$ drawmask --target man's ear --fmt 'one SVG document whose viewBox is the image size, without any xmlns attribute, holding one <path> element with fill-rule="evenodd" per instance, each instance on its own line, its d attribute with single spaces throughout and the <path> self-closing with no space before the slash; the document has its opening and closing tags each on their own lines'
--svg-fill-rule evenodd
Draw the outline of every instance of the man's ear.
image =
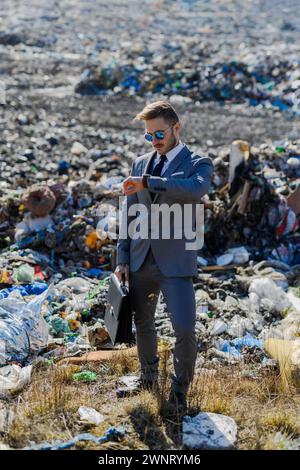
<svg viewBox="0 0 300 470">
<path fill-rule="evenodd" d="M 181 128 L 182 127 L 181 124 L 179 120 L 175 125 L 174 128 L 176 131 L 177 133 Z"/>
</svg>

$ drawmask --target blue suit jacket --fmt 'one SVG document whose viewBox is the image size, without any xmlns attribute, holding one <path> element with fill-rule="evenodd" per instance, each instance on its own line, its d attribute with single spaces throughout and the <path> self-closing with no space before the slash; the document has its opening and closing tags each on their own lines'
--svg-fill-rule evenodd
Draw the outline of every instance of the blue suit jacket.
<svg viewBox="0 0 300 470">
<path fill-rule="evenodd" d="M 141 266 L 151 246 L 154 257 L 162 273 L 167 277 L 190 276 L 197 274 L 197 249 L 187 249 L 186 243 L 194 240 L 183 235 L 180 239 L 175 234 L 178 223 L 170 217 L 170 222 L 165 220 L 170 227 L 170 238 L 164 238 L 161 228 L 158 229 L 154 221 L 159 219 L 153 217 L 151 226 L 151 204 L 165 204 L 165 208 L 170 208 L 176 203 L 177 211 L 181 209 L 183 214 L 187 203 L 192 213 L 192 225 L 191 230 L 195 230 L 195 216 L 196 204 L 201 204 L 201 198 L 210 189 L 213 172 L 213 164 L 211 158 L 199 156 L 193 153 L 185 146 L 171 162 L 162 177 L 148 176 L 148 188 L 126 197 L 122 211 L 120 232 L 124 233 L 133 228 L 142 228 L 144 236 L 132 239 L 129 235 L 125 238 L 119 239 L 117 247 L 117 264 L 130 264 L 130 271 L 137 271 Z M 150 152 L 139 157 L 132 163 L 131 176 L 141 176 L 148 173 L 152 156 L 153 158 L 156 152 Z M 130 208 L 134 210 L 136 203 L 147 209 L 147 214 L 144 210 L 130 216 Z M 155 193 L 153 202 L 150 193 Z M 182 215 L 181 223 L 184 223 L 184 216 Z M 153 239 L 154 228 L 156 232 Z M 149 235 L 146 239 L 145 232 Z"/>
</svg>

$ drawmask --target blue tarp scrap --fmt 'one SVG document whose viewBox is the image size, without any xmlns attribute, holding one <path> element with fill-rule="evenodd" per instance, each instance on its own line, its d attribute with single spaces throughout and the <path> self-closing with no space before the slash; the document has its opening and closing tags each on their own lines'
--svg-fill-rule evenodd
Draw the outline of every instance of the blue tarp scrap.
<svg viewBox="0 0 300 470">
<path fill-rule="evenodd" d="M 11 287 L 4 289 L 0 291 L 0 300 L 7 298 L 10 293 L 14 291 L 19 291 L 22 296 L 33 295 L 38 295 L 44 292 L 48 287 L 47 283 L 41 282 L 33 282 L 32 284 L 24 285 L 15 285 Z"/>
<path fill-rule="evenodd" d="M 77 442 L 82 441 L 89 441 L 98 444 L 109 441 L 120 441 L 125 435 L 125 429 L 122 427 L 111 427 L 106 431 L 105 436 L 97 437 L 89 433 L 84 433 L 78 435 L 72 439 L 64 442 L 60 441 L 56 441 L 54 444 L 46 443 L 39 444 L 35 444 L 29 447 L 26 447 L 22 450 L 65 450 L 75 446 Z"/>
<path fill-rule="evenodd" d="M 261 339 L 257 339 L 248 333 L 244 336 L 239 338 L 235 338 L 234 340 L 230 341 L 224 340 L 220 349 L 223 353 L 224 352 L 231 354 L 235 356 L 241 356 L 241 350 L 246 347 L 256 347 L 262 350 L 263 350 L 264 345 L 264 341 Z"/>
</svg>

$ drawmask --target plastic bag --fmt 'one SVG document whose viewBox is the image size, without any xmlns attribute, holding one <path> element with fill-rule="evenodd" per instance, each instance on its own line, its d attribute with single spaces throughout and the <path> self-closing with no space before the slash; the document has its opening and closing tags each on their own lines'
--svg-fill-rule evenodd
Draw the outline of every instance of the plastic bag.
<svg viewBox="0 0 300 470">
<path fill-rule="evenodd" d="M 252 281 L 249 288 L 249 294 L 254 293 L 257 295 L 257 300 L 261 305 L 262 299 L 269 299 L 273 303 L 275 311 L 281 312 L 290 307 L 291 303 L 286 294 L 281 288 L 276 285 L 274 281 L 269 278 L 258 278 Z"/>
<path fill-rule="evenodd" d="M 0 393 L 5 394 L 15 392 L 22 389 L 25 386 L 30 383 L 31 379 L 32 365 L 27 366 L 22 368 L 20 366 L 13 364 L 0 368 Z"/>
<path fill-rule="evenodd" d="M 105 420 L 104 416 L 95 410 L 95 409 L 83 406 L 79 406 L 78 412 L 80 416 L 80 420 L 88 424 L 98 425 L 104 421 Z"/>
<path fill-rule="evenodd" d="M 46 346 L 48 338 L 48 329 L 43 318 L 41 316 L 41 309 L 43 303 L 51 292 L 53 287 L 51 286 L 45 292 L 26 303 L 19 292 L 12 292 L 7 298 L 0 300 L 0 364 L 5 364 L 9 361 L 14 361 L 21 362 L 27 359 L 30 353 L 37 348 Z"/>
</svg>

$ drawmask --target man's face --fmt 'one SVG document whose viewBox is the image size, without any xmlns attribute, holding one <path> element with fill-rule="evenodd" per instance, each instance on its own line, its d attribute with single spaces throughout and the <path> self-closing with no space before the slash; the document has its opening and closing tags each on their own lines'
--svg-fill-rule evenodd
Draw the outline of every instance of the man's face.
<svg viewBox="0 0 300 470">
<path fill-rule="evenodd" d="M 176 146 L 179 141 L 179 132 L 181 126 L 179 122 L 172 126 L 162 118 L 160 117 L 145 121 L 145 132 L 152 134 L 153 138 L 151 144 L 161 155 L 166 153 L 170 150 Z M 154 133 L 157 131 L 165 131 L 164 139 L 157 139 Z"/>
</svg>

